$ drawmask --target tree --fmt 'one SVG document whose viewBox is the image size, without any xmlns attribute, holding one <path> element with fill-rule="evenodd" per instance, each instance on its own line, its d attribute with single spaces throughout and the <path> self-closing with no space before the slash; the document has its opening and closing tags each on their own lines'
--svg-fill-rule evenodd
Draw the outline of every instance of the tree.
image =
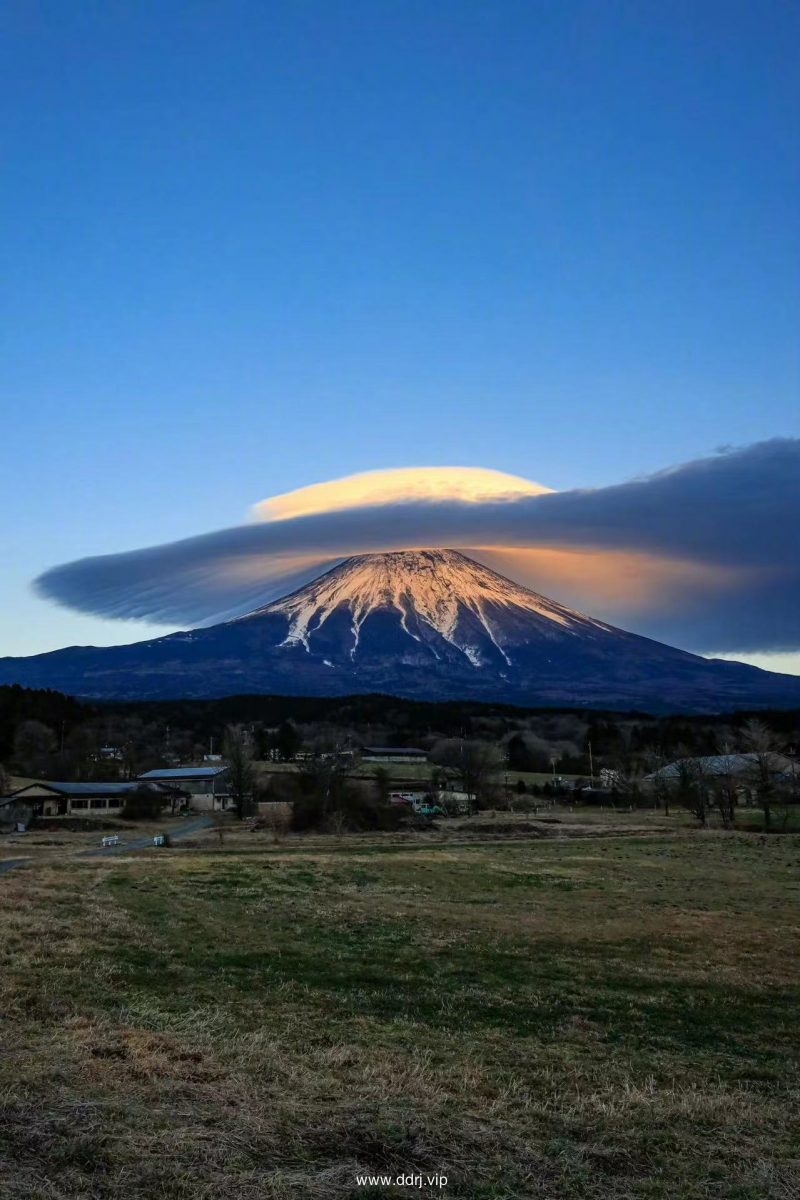
<svg viewBox="0 0 800 1200">
<path fill-rule="evenodd" d="M 101 743 L 96 730 L 89 722 L 74 727 L 65 738 L 63 751 L 59 752 L 59 773 L 63 779 L 87 780 L 95 775 Z M 107 767 L 105 773 L 107 778 Z"/>
<path fill-rule="evenodd" d="M 654 798 L 654 804 L 657 809 L 663 808 L 665 815 L 670 816 L 670 801 L 671 795 L 674 790 L 674 782 L 663 773 L 663 769 L 667 764 L 666 755 L 658 748 L 646 748 L 643 755 L 647 770 L 650 774 L 647 785 Z"/>
<path fill-rule="evenodd" d="M 727 829 L 733 827 L 741 780 L 737 776 L 738 761 L 730 728 L 724 726 L 716 732 L 715 745 L 717 752 L 717 760 L 714 764 L 714 772 L 710 782 L 710 795 L 712 803 L 717 807 L 723 827 Z"/>
<path fill-rule="evenodd" d="M 317 749 L 301 764 L 297 777 L 301 793 L 318 812 L 319 824 L 325 825 L 330 815 L 342 807 L 345 793 L 347 772 L 351 768 L 352 760 L 338 746 L 331 749 Z"/>
<path fill-rule="evenodd" d="M 121 814 L 124 819 L 137 820 L 152 820 L 160 817 L 164 802 L 164 796 L 160 789 L 142 782 L 141 785 L 126 794 L 124 806 Z"/>
<path fill-rule="evenodd" d="M 228 780 L 230 793 L 233 799 L 237 815 L 241 819 L 247 814 L 251 806 L 255 782 L 255 769 L 253 763 L 252 747 L 241 726 L 227 726 L 223 741 L 223 756 L 228 768 Z"/>
<path fill-rule="evenodd" d="M 734 825 L 737 796 L 736 780 L 730 771 L 717 771 L 709 780 L 709 793 L 712 804 L 716 806 L 719 813 L 722 824 L 726 830 Z"/>
<path fill-rule="evenodd" d="M 374 786 L 376 799 L 381 804 L 388 804 L 390 792 L 390 775 L 388 770 L 382 766 L 377 766 L 373 773 Z"/>
<path fill-rule="evenodd" d="M 162 758 L 161 747 L 163 743 L 163 732 L 156 724 L 145 725 L 141 718 L 133 716 L 123 718 L 111 733 L 112 744 L 118 747 L 121 754 L 122 770 L 124 777 L 130 780 L 145 771 L 159 765 Z"/>
<path fill-rule="evenodd" d="M 517 771 L 534 771 L 536 767 L 536 760 L 526 738 L 521 733 L 514 733 L 508 742 L 506 749 L 506 758 L 509 769 Z"/>
<path fill-rule="evenodd" d="M 274 747 L 281 761 L 286 762 L 293 761 L 302 743 L 300 735 L 295 726 L 289 720 L 284 720 L 277 729 L 274 741 Z"/>
<path fill-rule="evenodd" d="M 291 828 L 292 818 L 292 810 L 289 804 L 274 803 L 269 805 L 264 817 L 265 825 L 272 833 L 274 843 L 278 844 Z"/>
<path fill-rule="evenodd" d="M 754 788 L 757 800 L 763 811 L 765 832 L 771 829 L 772 804 L 777 797 L 776 778 L 780 771 L 782 759 L 780 741 L 764 723 L 756 719 L 750 719 L 744 725 L 740 734 L 741 744 L 746 753 L 752 755 L 752 764 L 747 773 Z"/>
<path fill-rule="evenodd" d="M 50 727 L 39 721 L 33 719 L 24 721 L 17 726 L 14 737 L 14 760 L 24 773 L 32 775 L 42 774 L 46 771 L 50 757 L 56 745 L 56 735 Z"/>
<path fill-rule="evenodd" d="M 219 847 L 222 848 L 224 843 L 225 827 L 224 819 L 221 814 L 217 814 L 214 820 L 213 828 L 218 840 Z"/>
<path fill-rule="evenodd" d="M 85 716 L 84 706 L 74 699 L 50 690 L 30 689 L 15 685 L 0 685 L 0 760 L 8 763 L 13 759 L 14 734 L 19 725 L 28 720 L 36 720 L 60 732 L 69 728 Z"/>
<path fill-rule="evenodd" d="M 677 774 L 675 781 L 675 794 L 677 802 L 688 808 L 698 820 L 702 827 L 706 827 L 709 803 L 708 786 L 701 759 L 683 756 L 676 762 Z"/>
<path fill-rule="evenodd" d="M 471 811 L 483 807 L 489 800 L 492 786 L 503 763 L 503 755 L 494 744 L 477 740 L 449 739 L 436 743 L 432 750 L 430 760 L 447 771 L 450 778 L 460 783 L 461 789 L 466 793 Z"/>
</svg>

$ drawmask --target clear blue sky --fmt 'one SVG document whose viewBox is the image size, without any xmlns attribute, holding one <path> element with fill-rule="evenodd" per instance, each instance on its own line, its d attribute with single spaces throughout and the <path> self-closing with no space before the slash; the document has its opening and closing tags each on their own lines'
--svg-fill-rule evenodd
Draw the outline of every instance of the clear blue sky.
<svg viewBox="0 0 800 1200">
<path fill-rule="evenodd" d="M 239 522 L 253 501 L 303 484 L 373 467 L 439 463 L 490 466 L 561 488 L 610 483 L 735 444 L 800 432 L 799 6 L 784 0 L 410 2 L 132 3 L 9 0 L 0 16 L 3 184 L 0 380 L 4 405 L 0 502 L 5 567 L 0 582 L 0 654 L 28 653 L 70 642 L 133 640 L 143 629 L 78 617 L 31 598 L 27 581 L 55 562 L 162 542 Z"/>
</svg>

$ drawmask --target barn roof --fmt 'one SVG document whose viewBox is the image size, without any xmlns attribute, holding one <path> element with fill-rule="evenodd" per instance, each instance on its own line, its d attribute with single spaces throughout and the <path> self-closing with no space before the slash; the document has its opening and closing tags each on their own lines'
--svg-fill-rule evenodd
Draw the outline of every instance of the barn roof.
<svg viewBox="0 0 800 1200">
<path fill-rule="evenodd" d="M 227 765 L 217 767 L 189 767 L 157 769 L 146 772 L 137 777 L 141 781 L 166 782 L 170 781 L 214 779 L 228 770 Z"/>
<path fill-rule="evenodd" d="M 374 754 L 397 755 L 411 755 L 427 757 L 427 751 L 421 748 L 404 746 L 403 747 L 381 746 L 364 746 L 362 749 L 363 753 Z"/>
<path fill-rule="evenodd" d="M 694 769 L 706 776 L 737 776 L 753 770 L 761 756 L 753 752 L 748 752 L 684 758 L 674 761 L 645 777 L 646 781 L 672 779 L 678 779 L 682 768 Z M 771 769 L 777 772 L 789 770 L 792 761 L 778 752 L 770 752 L 769 759 Z"/>
<path fill-rule="evenodd" d="M 32 782 L 14 792 L 11 796 L 19 796 L 33 789 L 47 789 L 55 794 L 71 797 L 104 797 L 124 794 L 136 790 L 140 785 L 139 781 L 119 782 L 84 782 L 43 780 Z"/>
</svg>

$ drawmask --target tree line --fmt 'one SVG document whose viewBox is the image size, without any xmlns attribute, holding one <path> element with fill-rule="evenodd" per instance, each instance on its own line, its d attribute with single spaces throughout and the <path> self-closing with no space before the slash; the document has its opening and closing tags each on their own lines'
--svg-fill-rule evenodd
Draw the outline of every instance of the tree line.
<svg viewBox="0 0 800 1200">
<path fill-rule="evenodd" d="M 260 799 L 291 802 L 300 820 L 327 822 L 332 812 L 347 811 L 350 822 L 368 819 L 366 810 L 358 816 L 365 795 L 384 812 L 389 779 L 377 768 L 368 785 L 352 781 L 353 755 L 361 745 L 417 745 L 426 751 L 432 770 L 423 787 L 433 796 L 459 790 L 477 807 L 521 806 L 524 794 L 557 796 L 560 776 L 578 776 L 588 793 L 630 803 L 680 804 L 694 812 L 701 825 L 715 812 L 724 824 L 733 822 L 733 809 L 744 790 L 758 798 L 768 828 L 774 808 L 795 793 L 794 775 L 773 770 L 777 755 L 795 756 L 799 712 L 718 716 L 657 716 L 577 710 L 524 710 L 509 706 L 429 704 L 381 696 L 324 699 L 235 697 L 222 701 L 87 704 L 54 692 L 3 686 L 0 695 L 0 789 L 7 790 L 13 777 L 87 781 L 135 778 L 151 768 L 202 762 L 209 753 L 223 754 L 231 768 L 237 807 L 242 813 Z M 697 759 L 736 752 L 754 754 L 761 778 L 750 781 L 707 772 Z M 254 768 L 259 760 L 294 762 L 297 768 L 292 776 L 273 775 L 265 785 Z M 657 772 L 669 762 L 680 762 L 676 777 L 662 787 Z M 537 773 L 550 781 L 524 782 L 523 773 Z M 656 783 L 644 787 L 648 775 L 656 775 Z"/>
</svg>

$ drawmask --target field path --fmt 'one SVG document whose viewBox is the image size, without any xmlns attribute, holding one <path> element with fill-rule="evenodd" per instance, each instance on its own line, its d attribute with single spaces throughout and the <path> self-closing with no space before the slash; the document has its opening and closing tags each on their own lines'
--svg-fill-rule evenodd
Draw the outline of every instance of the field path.
<svg viewBox="0 0 800 1200">
<path fill-rule="evenodd" d="M 119 852 L 128 852 L 132 850 L 144 849 L 153 845 L 153 834 L 129 841 L 121 841 L 119 845 L 111 847 L 100 847 L 82 852 L 82 856 L 98 856 L 113 855 Z M 164 834 L 168 835 L 171 841 L 179 840 L 213 826 L 213 819 L 209 816 L 203 816 L 168 829 L 164 829 Z"/>
<path fill-rule="evenodd" d="M 82 851 L 78 857 L 87 857 L 111 855 L 120 852 L 128 852 L 153 846 L 153 834 L 128 841 L 120 842 L 119 846 L 109 847 L 100 847 Z M 213 819 L 209 816 L 203 816 L 176 826 L 172 828 L 165 828 L 163 832 L 168 835 L 171 841 L 180 840 L 207 829 L 213 826 Z M 0 875 L 1 875 L 32 861 L 31 857 L 0 860 Z"/>
<path fill-rule="evenodd" d="M 27 858 L 14 859 L 0 860 L 0 875 L 11 870 L 16 867 L 20 866 L 24 863 L 31 860 Z"/>
</svg>

